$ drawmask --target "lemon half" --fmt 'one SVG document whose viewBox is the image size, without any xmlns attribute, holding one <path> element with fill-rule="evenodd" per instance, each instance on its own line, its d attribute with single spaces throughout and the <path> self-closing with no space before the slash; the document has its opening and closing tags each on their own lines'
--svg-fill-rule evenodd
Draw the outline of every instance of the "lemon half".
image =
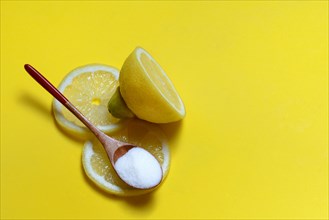
<svg viewBox="0 0 329 220">
<path fill-rule="evenodd" d="M 154 190 L 154 189 L 145 190 L 135 189 L 128 185 L 120 179 L 114 170 L 102 145 L 97 139 L 94 139 L 85 143 L 82 154 L 82 161 L 84 169 L 88 177 L 98 186 L 104 190 L 113 194 L 123 196 L 134 196 L 144 194 Z M 126 142 L 142 147 L 152 154 L 153 154 L 160 164 L 163 171 L 163 179 L 167 176 L 169 169 L 170 157 L 167 139 L 161 129 L 158 126 L 135 119 L 134 120 L 126 121 L 124 126 L 119 130 L 111 134 L 111 136 L 118 140 Z"/>
<path fill-rule="evenodd" d="M 181 120 L 185 115 L 185 107 L 180 97 L 173 84 L 165 72 L 150 54 L 142 48 L 138 47 L 131 53 L 124 63 L 120 72 L 119 83 L 120 81 L 120 91 L 123 98 L 128 107 L 138 118 L 155 123 L 166 123 Z"/>
<path fill-rule="evenodd" d="M 107 107 L 108 100 L 110 99 L 116 90 L 119 84 L 118 80 L 119 72 L 117 68 L 101 64 L 92 64 L 76 68 L 70 72 L 62 81 L 58 87 L 58 90 L 63 93 L 74 106 L 96 126 L 102 131 L 106 133 L 111 132 L 120 127 L 119 119 L 115 118 L 108 112 Z M 53 102 L 53 110 L 55 118 L 58 123 L 64 130 L 77 137 L 85 139 L 90 137 L 90 131 L 70 112 L 58 101 L 55 99 Z"/>
</svg>

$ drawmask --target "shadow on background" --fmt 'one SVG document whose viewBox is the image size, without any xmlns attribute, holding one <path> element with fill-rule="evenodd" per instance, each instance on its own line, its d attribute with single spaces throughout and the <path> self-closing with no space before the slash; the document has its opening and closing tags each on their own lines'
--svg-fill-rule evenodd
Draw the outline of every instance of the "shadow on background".
<svg viewBox="0 0 329 220">
<path fill-rule="evenodd" d="M 38 112 L 38 114 L 45 118 L 47 119 L 45 120 L 52 120 L 57 128 L 60 132 L 60 133 L 66 137 L 71 140 L 74 140 L 78 142 L 83 142 L 88 139 L 86 138 L 80 138 L 70 134 L 70 133 L 66 131 L 59 125 L 58 124 L 54 117 L 53 108 L 52 110 L 52 105 L 49 106 L 44 103 L 40 100 L 34 95 L 25 91 L 22 91 L 18 98 L 18 102 L 22 104 L 26 109 L 26 107 Z"/>
<path fill-rule="evenodd" d="M 22 91 L 19 97 L 18 98 L 18 102 L 24 105 L 24 106 L 32 109 L 38 111 L 38 112 L 42 117 L 46 117 L 49 121 L 49 117 L 51 114 L 51 108 L 44 103 L 41 102 L 36 96 L 31 94 L 26 91 Z"/>
</svg>

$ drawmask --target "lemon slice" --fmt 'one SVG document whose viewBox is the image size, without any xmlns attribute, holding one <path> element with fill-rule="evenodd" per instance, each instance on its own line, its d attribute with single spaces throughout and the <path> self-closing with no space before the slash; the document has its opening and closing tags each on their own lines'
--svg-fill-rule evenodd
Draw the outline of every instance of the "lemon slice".
<svg viewBox="0 0 329 220">
<path fill-rule="evenodd" d="M 138 47 L 131 53 L 124 63 L 120 72 L 120 76 L 119 80 L 120 84 L 120 92 L 129 109 L 139 118 L 156 123 L 166 123 L 181 120 L 185 115 L 185 107 L 179 95 L 171 81 L 161 67 L 149 53 L 142 48 Z"/>
<path fill-rule="evenodd" d="M 109 100 L 116 90 L 119 84 L 118 80 L 119 72 L 116 68 L 110 66 L 99 64 L 92 64 L 76 68 L 72 71 L 63 79 L 58 88 L 79 111 L 84 115 L 95 125 L 102 131 L 107 133 L 119 128 L 120 126 L 119 119 L 115 118 L 108 112 L 107 107 L 108 100 Z M 82 138 L 87 138 L 91 136 L 89 130 L 70 112 L 58 101 L 55 99 L 53 102 L 53 110 L 55 118 L 58 123 L 64 130 L 77 137 Z"/>
<path fill-rule="evenodd" d="M 148 193 L 154 189 L 146 190 L 138 190 L 133 188 L 122 181 L 115 172 L 111 164 L 103 147 L 97 139 L 94 139 L 85 143 L 82 154 L 82 161 L 84 169 L 88 177 L 99 187 L 110 193 L 123 196 L 134 196 Z M 163 172 L 163 178 L 167 176 L 169 169 L 170 158 L 167 140 L 161 129 L 155 125 L 135 119 L 135 120 L 126 121 L 124 126 L 119 130 L 111 134 L 111 136 L 119 140 L 131 143 L 139 146 L 145 149 L 155 156 L 161 165 Z"/>
</svg>

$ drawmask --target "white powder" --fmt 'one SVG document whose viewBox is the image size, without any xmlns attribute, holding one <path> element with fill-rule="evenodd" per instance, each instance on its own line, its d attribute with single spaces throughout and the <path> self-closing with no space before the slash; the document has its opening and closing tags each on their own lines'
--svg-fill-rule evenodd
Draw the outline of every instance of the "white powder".
<svg viewBox="0 0 329 220">
<path fill-rule="evenodd" d="M 162 178 L 162 171 L 161 167 L 159 163 L 152 154 L 142 148 L 138 147 L 134 147 L 121 157 L 117 160 L 114 166 L 120 178 L 130 185 L 136 188 L 144 189 L 151 188 L 159 184 Z"/>
</svg>

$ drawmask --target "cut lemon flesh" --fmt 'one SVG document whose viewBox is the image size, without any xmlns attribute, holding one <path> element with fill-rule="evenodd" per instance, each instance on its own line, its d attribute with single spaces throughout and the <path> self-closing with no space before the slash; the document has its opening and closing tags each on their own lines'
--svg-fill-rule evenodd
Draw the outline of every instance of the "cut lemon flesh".
<svg viewBox="0 0 329 220">
<path fill-rule="evenodd" d="M 119 84 L 118 80 L 119 72 L 116 68 L 100 64 L 92 64 L 77 68 L 72 71 L 63 79 L 58 88 L 76 108 L 103 132 L 111 132 L 119 127 L 119 119 L 115 118 L 108 112 L 107 107 L 108 101 L 114 93 Z M 55 118 L 58 123 L 63 129 L 76 136 L 84 137 L 89 137 L 91 132 L 70 112 L 58 101 L 55 99 L 53 102 L 53 109 Z"/>
<path fill-rule="evenodd" d="M 138 50 L 137 55 L 139 59 L 139 61 L 144 69 L 145 72 L 152 82 L 157 88 L 162 95 L 166 98 L 169 103 L 173 105 L 178 110 L 183 107 L 180 99 L 173 85 L 162 69 L 155 61 L 150 55 L 141 50 Z"/>
<path fill-rule="evenodd" d="M 130 110 L 139 118 L 156 123 L 166 123 L 181 120 L 185 115 L 185 107 L 179 95 L 171 81 L 163 69 L 148 52 L 141 48 L 136 48 L 126 60 L 120 72 L 120 76 L 119 80 L 120 84 L 120 92 Z"/>
<path fill-rule="evenodd" d="M 134 196 L 148 193 L 154 189 L 144 190 L 135 189 L 125 183 L 118 177 L 111 164 L 103 147 L 98 140 L 94 139 L 85 143 L 82 154 L 82 161 L 84 169 L 88 177 L 97 185 L 101 188 L 113 194 L 124 196 Z M 121 129 L 111 134 L 111 136 L 119 140 L 139 146 L 145 149 L 155 156 L 155 157 L 159 162 L 163 171 L 163 179 L 167 176 L 169 169 L 170 158 L 167 140 L 161 129 L 158 126 L 135 119 L 127 121 Z"/>
</svg>

